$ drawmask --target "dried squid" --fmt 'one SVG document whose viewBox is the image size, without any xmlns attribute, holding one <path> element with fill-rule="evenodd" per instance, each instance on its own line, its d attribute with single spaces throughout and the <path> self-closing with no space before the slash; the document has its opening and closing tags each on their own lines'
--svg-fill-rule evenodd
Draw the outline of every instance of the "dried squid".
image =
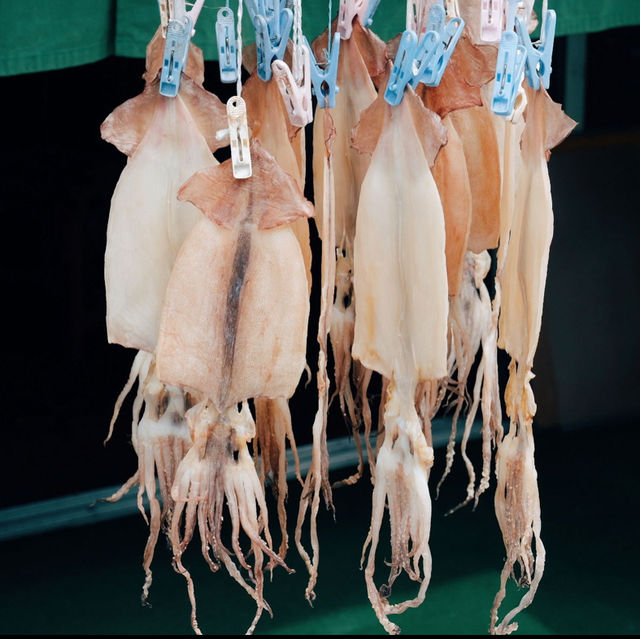
<svg viewBox="0 0 640 639">
<path fill-rule="evenodd" d="M 301 190 L 304 190 L 306 162 L 305 149 L 305 129 L 291 124 L 274 76 L 265 83 L 254 70 L 244 86 L 242 94 L 247 106 L 247 117 L 253 138 L 259 141 L 262 147 L 273 156 L 280 167 L 295 179 Z M 291 427 L 291 417 L 287 398 L 259 398 L 255 399 L 256 413 L 256 429 L 255 451 L 260 461 L 260 473 L 262 477 L 271 476 L 273 489 L 278 501 L 278 515 L 282 539 L 279 553 L 284 559 L 288 546 L 285 503 L 288 490 L 286 475 L 286 459 L 285 455 L 286 439 L 290 442 L 296 465 L 298 464 L 295 441 Z M 307 218 L 296 218 L 289 224 L 297 237 L 304 260 L 308 281 L 308 290 L 311 291 L 311 250 L 309 236 L 309 224 Z"/>
<path fill-rule="evenodd" d="M 180 389 L 161 384 L 155 376 L 153 358 L 166 287 L 177 254 L 186 236 L 202 217 L 197 207 L 177 199 L 178 187 L 197 170 L 217 163 L 211 152 L 228 143 L 216 137 L 216 129 L 226 126 L 225 109 L 217 97 L 202 89 L 204 64 L 201 50 L 191 45 L 179 93 L 174 99 L 160 95 L 158 89 L 164 42 L 159 29 L 147 48 L 145 87 L 142 94 L 124 103 L 106 118 L 101 128 L 101 136 L 129 156 L 113 195 L 109 217 L 105 258 L 105 278 L 107 301 L 107 329 L 109 341 L 138 350 L 129 380 L 117 401 L 109 436 L 125 396 L 137 381 L 138 389 L 134 410 L 132 441 L 139 460 L 138 470 L 110 500 L 117 500 L 135 484 L 139 483 L 138 504 L 144 516 L 142 497 L 146 491 L 150 509 L 150 533 L 144 555 L 145 578 L 143 600 L 147 598 L 151 581 L 150 565 L 161 524 L 168 522 L 173 506 L 169 491 L 178 465 L 190 444 L 184 416 L 186 399 Z M 162 508 L 156 496 L 156 473 L 160 487 Z M 138 417 L 143 401 L 145 405 L 143 420 L 138 425 Z"/>
<path fill-rule="evenodd" d="M 327 238 L 322 229 L 325 148 L 320 144 L 315 144 L 313 161 L 314 189 L 317 211 L 316 222 L 322 241 L 332 243 L 335 247 L 336 264 L 335 271 L 335 296 L 331 315 L 330 338 L 334 360 L 335 393 L 339 399 L 341 411 L 351 427 L 359 454 L 359 464 L 356 474 L 339 483 L 354 483 L 362 473 L 362 453 L 359 432 L 360 422 L 364 421 L 365 430 L 364 435 L 371 466 L 375 460 L 369 442 L 371 418 L 366 394 L 371 372 L 352 359 L 351 351 L 353 342 L 355 315 L 353 284 L 353 261 L 356 218 L 361 185 L 369 165 L 370 155 L 359 153 L 351 144 L 351 133 L 362 113 L 375 99 L 377 94 L 372 79 L 384 72 L 386 58 L 385 45 L 372 31 L 364 27 L 355 18 L 350 37 L 341 40 L 338 62 L 337 83 L 340 89 L 335 98 L 335 108 L 328 108 L 331 115 L 331 125 L 335 131 L 333 146 L 333 175 L 335 194 L 335 234 Z M 326 55 L 329 31 L 325 31 L 313 43 L 316 59 L 323 60 Z M 324 140 L 327 136 L 325 129 L 326 118 L 319 116 L 321 110 L 318 106 L 314 123 L 314 140 Z M 353 398 L 351 378 L 357 386 L 357 398 Z"/>
<path fill-rule="evenodd" d="M 257 612 L 248 632 L 252 632 L 262 612 L 269 609 L 263 595 L 263 562 L 266 555 L 270 567 L 287 565 L 273 550 L 263 489 L 246 444 L 255 437 L 255 425 L 247 403 L 251 397 L 288 398 L 293 394 L 305 365 L 306 333 L 309 308 L 307 277 L 300 247 L 290 225 L 296 218 L 312 216 L 314 207 L 305 200 L 295 180 L 285 172 L 255 139 L 251 144 L 253 176 L 246 180 L 235 180 L 230 162 L 198 172 L 180 189 L 179 198 L 195 203 L 206 215 L 184 242 L 171 274 L 161 321 L 157 352 L 157 370 L 160 380 L 197 393 L 203 399 L 186 414 L 194 444 L 179 465 L 171 495 L 176 503 L 169 534 L 173 549 L 175 568 L 186 577 L 192 609 L 192 627 L 198 632 L 193 581 L 181 558 L 198 525 L 203 556 L 214 571 L 222 562 L 232 577 L 256 600 Z M 227 549 L 220 538 L 225 501 L 231 519 L 231 550 Z M 253 566 L 249 564 L 238 540 L 241 529 L 250 538 Z"/>
<path fill-rule="evenodd" d="M 356 312 L 353 356 L 365 366 L 378 372 L 389 380 L 384 409 L 384 438 L 377 454 L 371 527 L 363 549 L 363 563 L 368 549 L 365 572 L 368 595 L 379 620 L 388 633 L 397 634 L 400 628 L 387 618 L 419 604 L 424 600 L 431 573 L 429 542 L 431 511 L 428 481 L 434 450 L 428 445 L 414 402 L 417 384 L 442 378 L 447 374 L 447 290 L 444 219 L 440 199 L 430 168 L 440 147 L 446 140 L 446 130 L 433 112 L 427 110 L 410 88 L 398 107 L 390 107 L 380 95 L 363 114 L 353 138 L 356 148 L 372 154 L 370 165 L 362 185 L 357 215 L 354 254 L 354 281 Z M 374 583 L 375 561 L 383 515 L 388 505 L 391 527 L 391 561 L 388 581 L 379 590 Z M 403 570 L 420 585 L 416 598 L 395 604 L 389 603 L 388 598 L 395 580 Z"/>
<path fill-rule="evenodd" d="M 553 212 L 547 163 L 549 151 L 569 134 L 575 124 L 548 95 L 544 89 L 535 91 L 526 87 L 525 125 L 523 129 L 513 213 L 503 269 L 500 274 L 502 297 L 498 343 L 511 357 L 505 402 L 510 424 L 508 432 L 498 446 L 496 462 L 497 487 L 495 497 L 495 508 L 507 555 L 501 575 L 501 585 L 493 604 L 490 629 L 493 634 L 508 634 L 517 629 L 517 622 L 512 622 L 515 615 L 531 603 L 544 571 L 545 551 L 541 538 L 540 506 L 534 460 L 534 447 L 532 427 L 536 406 L 530 382 L 533 377 L 532 367 L 540 331 L 548 257 L 553 229 Z M 528 589 L 519 603 L 498 624 L 498 611 L 506 593 L 506 584 L 509 576 Z"/>
</svg>

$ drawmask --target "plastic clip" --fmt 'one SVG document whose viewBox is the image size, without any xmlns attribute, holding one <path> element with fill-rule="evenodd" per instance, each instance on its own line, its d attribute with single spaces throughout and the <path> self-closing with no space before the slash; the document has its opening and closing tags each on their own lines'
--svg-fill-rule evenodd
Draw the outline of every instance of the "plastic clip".
<svg viewBox="0 0 640 639">
<path fill-rule="evenodd" d="M 363 26 L 368 27 L 373 23 L 374 15 L 380 3 L 380 0 L 369 0 L 368 7 L 363 21 Z"/>
<path fill-rule="evenodd" d="M 462 18 L 458 17 L 450 19 L 441 31 L 439 31 L 439 42 L 435 45 L 435 50 L 422 76 L 420 81 L 426 85 L 434 87 L 438 86 L 446 69 L 452 54 L 464 29 L 465 23 Z M 435 5 L 432 10 L 436 8 L 439 5 Z"/>
<path fill-rule="evenodd" d="M 340 42 L 341 38 L 339 33 L 334 33 L 333 42 L 331 47 L 327 64 L 324 69 L 319 66 L 307 40 L 304 37 L 304 45 L 308 49 L 310 56 L 310 69 L 313 92 L 317 99 L 317 105 L 321 108 L 329 107 L 331 108 L 335 107 L 335 95 L 339 92 L 339 88 L 336 83 L 337 77 Z"/>
<path fill-rule="evenodd" d="M 238 96 L 232 96 L 227 103 L 227 116 L 233 174 L 236 179 L 245 179 L 251 177 L 252 173 L 252 168 L 246 110 L 246 105 L 243 99 Z"/>
<path fill-rule="evenodd" d="M 163 38 L 167 38 L 166 37 L 167 28 L 169 20 L 169 0 L 158 0 L 159 9 L 160 15 L 160 21 L 162 33 Z"/>
<path fill-rule="evenodd" d="M 186 63 L 191 35 L 192 27 L 192 22 L 189 17 L 185 17 L 184 21 L 170 20 L 167 27 L 167 32 L 163 58 L 163 63 L 159 91 L 161 95 L 168 97 L 175 97 L 179 91 L 181 74 Z"/>
<path fill-rule="evenodd" d="M 234 12 L 226 6 L 218 10 L 215 28 L 218 52 L 220 79 L 222 83 L 231 83 L 236 82 L 238 75 L 237 42 L 235 33 Z"/>
<path fill-rule="evenodd" d="M 311 92 L 311 81 L 309 51 L 305 46 L 301 46 L 299 52 L 303 57 L 303 77 L 302 84 L 298 85 L 295 81 L 288 65 L 281 60 L 273 60 L 272 65 L 272 73 L 275 78 L 291 123 L 295 126 L 303 127 L 313 120 Z"/>
<path fill-rule="evenodd" d="M 526 55 L 525 74 L 530 87 L 535 90 L 539 90 L 541 82 L 545 89 L 549 88 L 551 69 L 551 60 L 555 36 L 556 18 L 555 10 L 547 10 L 543 25 L 544 29 L 541 40 L 537 48 L 532 44 L 525 23 L 520 17 L 516 17 L 516 28 L 521 44 L 525 47 Z"/>
<path fill-rule="evenodd" d="M 504 12 L 503 0 L 482 0 L 481 11 L 481 39 L 485 42 L 498 42 L 501 37 Z"/>
<path fill-rule="evenodd" d="M 385 101 L 394 106 L 399 105 L 402 100 L 406 86 L 414 77 L 414 63 L 416 58 L 417 48 L 417 36 L 415 32 L 411 30 L 405 30 L 402 36 L 391 73 L 385 90 L 384 97 Z"/>
<path fill-rule="evenodd" d="M 337 31 L 343 39 L 347 39 L 351 37 L 354 18 L 358 17 L 363 24 L 366 20 L 366 16 L 368 11 L 369 0 L 340 0 L 337 24 Z"/>
<path fill-rule="evenodd" d="M 440 42 L 440 35 L 435 31 L 429 31 L 424 34 L 417 47 L 412 71 L 413 75 L 409 82 L 411 86 L 415 89 L 419 83 L 424 82 L 425 75 L 428 79 L 433 72 L 431 67 L 434 57 L 438 50 L 438 46 Z"/>
<path fill-rule="evenodd" d="M 175 0 L 173 18 L 168 22 L 159 90 L 160 94 L 167 97 L 174 97 L 179 93 L 181 75 L 186 63 L 190 41 L 194 33 L 195 24 L 205 0 L 197 0 L 190 11 L 186 13 L 184 0 Z"/>
<path fill-rule="evenodd" d="M 272 73 L 271 64 L 274 59 L 282 59 L 284 55 L 290 32 L 293 22 L 293 12 L 289 9 L 284 9 L 280 14 L 279 29 L 281 36 L 279 40 L 272 40 L 267 19 L 262 15 L 258 13 L 253 17 L 253 22 L 255 30 L 255 36 L 257 59 L 257 74 L 264 81 L 270 80 Z"/>
<path fill-rule="evenodd" d="M 505 31 L 502 35 L 498 53 L 492 100 L 492 111 L 497 114 L 507 116 L 511 114 L 521 81 L 527 57 L 525 47 L 519 44 L 518 35 L 512 31 Z"/>
<path fill-rule="evenodd" d="M 444 7 L 440 2 L 432 6 L 429 12 L 425 32 L 430 31 L 435 31 L 441 35 L 444 30 L 446 22 L 446 15 Z"/>
</svg>

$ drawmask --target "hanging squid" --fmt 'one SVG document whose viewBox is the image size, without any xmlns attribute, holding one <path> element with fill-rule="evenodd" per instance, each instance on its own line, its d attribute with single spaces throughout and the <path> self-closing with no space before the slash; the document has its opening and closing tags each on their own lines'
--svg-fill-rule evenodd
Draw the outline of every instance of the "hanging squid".
<svg viewBox="0 0 640 639">
<path fill-rule="evenodd" d="M 233 178 L 231 161 L 196 173 L 179 191 L 179 199 L 194 202 L 206 215 L 185 241 L 172 271 L 161 321 L 157 352 L 157 376 L 164 382 L 194 392 L 202 399 L 187 414 L 193 445 L 179 465 L 172 491 L 175 506 L 169 532 L 176 570 L 186 577 L 192 609 L 192 627 L 198 632 L 193 581 L 181 558 L 198 525 L 203 556 L 214 571 L 221 562 L 230 574 L 256 601 L 257 613 L 247 632 L 252 632 L 263 610 L 270 610 L 263 596 L 263 557 L 269 558 L 269 567 L 286 566 L 282 558 L 273 550 L 263 489 L 246 444 L 255 437 L 255 425 L 247 403 L 250 398 L 288 398 L 293 394 L 305 365 L 306 335 L 309 307 L 307 277 L 300 246 L 289 224 L 296 219 L 313 215 L 313 206 L 305 200 L 295 180 L 285 172 L 255 139 L 251 144 L 253 175 L 245 181 Z M 231 550 L 221 541 L 221 526 L 225 502 L 232 520 Z M 239 536 L 242 529 L 251 542 L 252 566 L 240 545 Z"/>
<path fill-rule="evenodd" d="M 177 191 L 181 184 L 198 169 L 218 164 L 211 152 L 229 143 L 216 137 L 217 129 L 226 128 L 226 111 L 217 97 L 202 88 L 204 63 L 201 50 L 191 45 L 179 92 L 175 98 L 163 97 L 158 90 L 164 42 L 159 28 L 147 48 L 145 87 L 141 95 L 127 101 L 109 115 L 101 126 L 101 135 L 129 157 L 113 194 L 108 224 L 105 263 L 108 340 L 138 350 L 128 382 L 117 400 L 108 439 L 126 395 L 137 381 L 138 389 L 134 410 L 132 441 L 139 460 L 139 469 L 110 500 L 117 500 L 134 485 L 139 483 L 138 504 L 144 516 L 142 497 L 146 491 L 150 509 L 150 533 L 144 555 L 145 582 L 142 601 L 147 600 L 151 579 L 150 565 L 161 525 L 168 522 L 173 506 L 169 490 L 177 467 L 189 445 L 189 435 L 184 418 L 186 399 L 181 389 L 159 383 L 153 359 L 166 287 L 178 252 L 186 236 L 203 216 L 191 203 L 177 201 Z M 161 489 L 162 508 L 156 496 L 156 475 Z M 143 420 L 137 423 L 143 401 L 145 405 Z"/>
<path fill-rule="evenodd" d="M 394 108 L 385 102 L 381 94 L 363 114 L 354 135 L 354 145 L 362 152 L 371 152 L 371 161 L 361 189 L 356 226 L 354 253 L 354 284 L 356 311 L 353 356 L 365 366 L 378 372 L 389 380 L 384 409 L 384 437 L 377 454 L 371 525 L 363 550 L 363 564 L 367 553 L 365 577 L 369 598 L 380 622 L 389 633 L 396 634 L 400 629 L 387 618 L 419 604 L 424 600 L 431 573 L 429 542 L 431 511 L 428 481 L 434 451 L 428 444 L 415 405 L 416 388 L 420 383 L 443 378 L 447 372 L 447 290 L 444 217 L 439 196 L 430 168 L 439 149 L 446 141 L 446 130 L 436 115 L 425 108 L 410 88 L 399 105 Z M 390 573 L 386 584 L 378 589 L 374 577 L 380 528 L 386 507 L 389 513 L 391 528 L 391 550 Z M 393 605 L 388 600 L 394 581 L 403 570 L 421 585 L 415 598 Z"/>
<path fill-rule="evenodd" d="M 244 56 L 246 66 L 251 70 L 251 74 L 241 91 L 247 107 L 247 118 L 252 137 L 260 142 L 261 146 L 272 155 L 280 167 L 295 179 L 301 190 L 304 190 L 306 164 L 305 145 L 305 128 L 291 125 L 275 77 L 266 82 L 261 79 L 253 67 L 250 56 Z M 288 546 L 285 503 L 288 491 L 286 475 L 285 447 L 287 439 L 293 451 L 297 478 L 301 482 L 295 441 L 291 425 L 291 416 L 287 398 L 259 398 L 255 399 L 256 417 L 256 438 L 254 450 L 260 461 L 260 473 L 263 478 L 269 476 L 278 502 L 278 515 L 282 539 L 279 554 L 284 559 Z M 311 289 L 311 250 L 309 236 L 309 224 L 307 218 L 296 218 L 289 224 L 297 237 L 304 260 L 307 276 L 309 293 Z"/>
<path fill-rule="evenodd" d="M 553 212 L 547 162 L 550 150 L 568 135 L 576 123 L 563 113 L 560 106 L 552 101 L 544 89 L 537 91 L 526 87 L 525 121 L 518 164 L 513 214 L 503 267 L 499 274 L 502 295 L 498 345 L 512 357 L 505 395 L 506 410 L 510 420 L 509 430 L 498 446 L 496 462 L 497 487 L 495 497 L 495 507 L 507 554 L 501 577 L 501 583 L 492 608 L 490 629 L 493 634 L 508 634 L 517 629 L 517 622 L 512 621 L 515 615 L 531 603 L 543 574 L 545 559 L 545 550 L 541 538 L 540 506 L 534 457 L 534 447 L 532 427 L 536 406 L 531 386 L 533 360 L 539 337 L 549 251 L 553 229 Z M 506 593 L 506 586 L 509 576 L 528 589 L 518 604 L 498 623 L 498 611 Z"/>
<path fill-rule="evenodd" d="M 362 473 L 363 460 L 359 429 L 364 423 L 364 438 L 370 466 L 373 474 L 374 455 L 370 445 L 371 415 L 366 393 L 372 373 L 352 358 L 351 351 L 354 337 L 355 311 L 353 284 L 353 261 L 356 218 L 361 185 L 370 162 L 370 156 L 358 152 L 351 144 L 351 134 L 363 111 L 372 104 L 377 94 L 372 78 L 384 72 L 386 60 L 385 44 L 370 29 L 363 27 L 358 18 L 354 19 L 349 37 L 341 39 L 338 61 L 337 84 L 340 88 L 335 97 L 335 107 L 329 108 L 331 124 L 335 131 L 333 146 L 333 170 L 335 194 L 335 235 L 333 239 L 327 238 L 322 229 L 325 151 L 323 145 L 314 144 L 313 168 L 314 190 L 317 212 L 316 224 L 323 242 L 330 241 L 335 245 L 335 291 L 330 328 L 330 338 L 334 362 L 335 393 L 338 397 L 342 413 L 351 428 L 359 455 L 357 473 L 335 485 L 354 483 Z M 324 60 L 328 44 L 328 30 L 324 31 L 312 44 L 317 60 Z M 327 119 L 319 116 L 322 109 L 318 106 L 314 123 L 314 140 L 326 139 L 325 123 Z M 353 396 L 352 379 L 356 389 L 356 397 Z M 337 28 L 337 21 L 333 22 L 333 29 Z"/>
</svg>

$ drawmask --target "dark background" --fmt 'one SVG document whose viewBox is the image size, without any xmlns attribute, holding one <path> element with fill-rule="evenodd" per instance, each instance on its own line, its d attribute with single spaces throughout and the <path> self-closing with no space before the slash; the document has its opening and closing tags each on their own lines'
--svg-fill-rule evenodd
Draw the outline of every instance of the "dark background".
<svg viewBox="0 0 640 639">
<path fill-rule="evenodd" d="M 0 467 L 0 507 L 19 504 L 117 484 L 131 475 L 137 463 L 129 442 L 130 402 L 125 405 L 111 444 L 102 447 L 114 402 L 127 377 L 134 353 L 106 341 L 103 260 L 110 198 L 126 158 L 100 138 L 99 125 L 115 107 L 142 91 L 143 59 L 110 58 L 92 65 L 0 79 L 4 128 L 0 206 L 4 227 L 0 291 L 4 292 L 3 399 L 4 460 Z M 603 446 L 615 446 L 615 423 L 630 423 L 640 415 L 638 312 L 638 177 L 639 145 L 637 72 L 640 62 L 637 26 L 587 35 L 586 110 L 582 128 L 554 151 L 550 166 L 556 225 L 551 254 L 542 334 L 535 369 L 539 427 L 566 428 L 597 424 L 601 427 Z M 298 443 L 309 442 L 316 398 L 314 382 L 291 400 Z M 550 95 L 557 101 L 563 102 L 566 37 L 556 40 Z M 233 86 L 218 84 L 217 63 L 209 62 L 204 86 L 225 101 L 233 94 Z M 314 286 L 309 362 L 313 371 L 316 361 L 313 339 L 317 320 L 317 290 Z M 331 437 L 347 434 L 339 414 L 334 410 L 329 426 Z"/>
</svg>

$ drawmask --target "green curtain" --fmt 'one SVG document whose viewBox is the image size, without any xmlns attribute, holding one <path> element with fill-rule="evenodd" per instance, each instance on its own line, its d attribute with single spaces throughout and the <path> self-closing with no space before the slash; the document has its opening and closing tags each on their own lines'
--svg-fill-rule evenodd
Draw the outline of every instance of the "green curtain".
<svg viewBox="0 0 640 639">
<path fill-rule="evenodd" d="M 3 26 L 5 46 L 0 54 L 0 75 L 11 75 L 56 69 L 94 62 L 111 55 L 143 57 L 146 44 L 156 29 L 159 19 L 157 0 L 34 0 L 29 4 L 12 0 L 0 0 L 0 10 L 4 20 Z M 640 0 L 549 0 L 548 5 L 557 11 L 557 36 L 595 31 L 640 23 Z M 404 28 L 405 12 L 405 0 L 381 0 L 372 28 L 384 39 L 389 39 Z M 206 59 L 217 59 L 214 28 L 217 10 L 224 5 L 224 0 L 206 0 L 200 16 L 194 42 L 203 48 Z M 328 24 L 329 0 L 302 0 L 304 32 L 310 40 L 320 33 Z M 246 18 L 243 22 L 243 42 L 253 42 L 253 28 Z M 337 11 L 339 0 L 332 0 L 333 16 Z M 231 0 L 231 7 L 237 10 L 237 0 Z M 542 5 L 542 0 L 536 0 L 536 9 Z"/>
</svg>

